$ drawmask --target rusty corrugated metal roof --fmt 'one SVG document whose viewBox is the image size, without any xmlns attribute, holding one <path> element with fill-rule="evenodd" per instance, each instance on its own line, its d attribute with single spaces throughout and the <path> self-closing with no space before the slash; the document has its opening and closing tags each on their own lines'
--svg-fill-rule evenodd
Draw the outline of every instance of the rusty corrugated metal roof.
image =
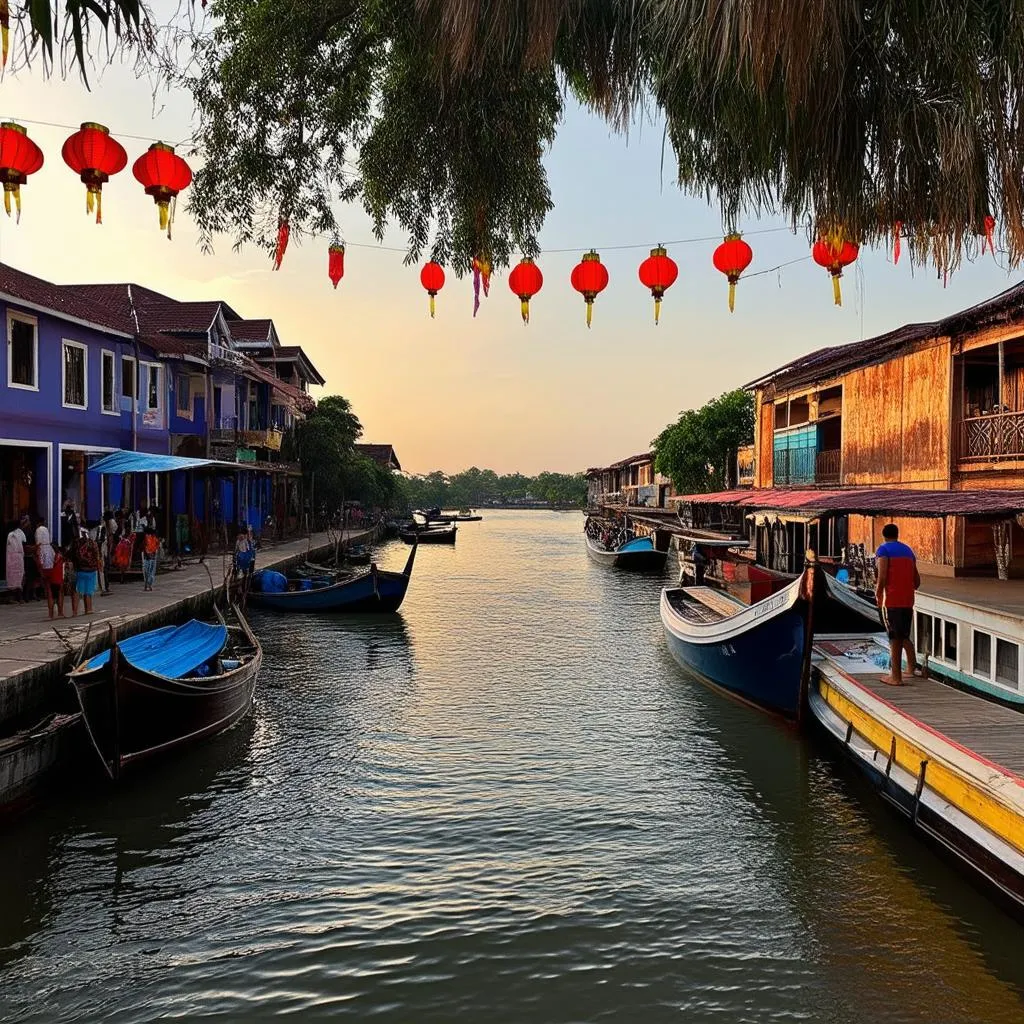
<svg viewBox="0 0 1024 1024">
<path fill-rule="evenodd" d="M 878 514 L 935 517 L 947 515 L 1013 515 L 1024 511 L 1024 490 L 1016 489 L 989 490 L 916 490 L 893 488 L 845 488 L 841 489 L 769 489 L 735 490 L 683 496 L 671 500 L 699 504 L 723 504 L 758 510 L 793 510 L 874 515 Z"/>
</svg>

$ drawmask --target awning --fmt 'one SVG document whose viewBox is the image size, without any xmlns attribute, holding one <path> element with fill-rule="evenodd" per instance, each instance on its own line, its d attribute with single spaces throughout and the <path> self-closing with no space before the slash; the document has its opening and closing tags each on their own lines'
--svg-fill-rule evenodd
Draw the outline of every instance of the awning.
<svg viewBox="0 0 1024 1024">
<path fill-rule="evenodd" d="M 770 525 L 776 522 L 787 523 L 793 522 L 806 524 L 821 519 L 821 514 L 816 512 L 769 511 L 765 512 L 748 513 L 745 518 L 754 522 L 756 526 Z"/>
<path fill-rule="evenodd" d="M 241 463 L 120 450 L 109 454 L 89 467 L 90 471 L 105 475 L 118 475 L 132 473 L 158 473 L 197 469 L 243 470 L 258 471 L 256 467 Z"/>
</svg>

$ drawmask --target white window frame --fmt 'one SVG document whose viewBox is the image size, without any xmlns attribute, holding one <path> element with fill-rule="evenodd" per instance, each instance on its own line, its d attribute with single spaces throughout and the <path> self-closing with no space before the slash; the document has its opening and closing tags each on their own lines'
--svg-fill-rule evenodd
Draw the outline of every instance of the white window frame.
<svg viewBox="0 0 1024 1024">
<path fill-rule="evenodd" d="M 133 395 L 130 397 L 134 404 L 134 410 L 137 411 L 139 406 L 139 397 L 137 393 L 139 384 L 136 360 L 133 355 L 127 355 L 121 354 L 121 374 L 120 376 L 121 384 L 119 400 L 122 401 L 127 397 L 124 393 L 124 376 L 127 362 L 131 364 Z"/>
<path fill-rule="evenodd" d="M 120 400 L 119 381 L 117 371 L 116 355 L 113 350 L 101 349 L 100 399 L 102 414 L 120 417 Z M 111 367 L 111 396 L 113 407 L 109 409 L 104 403 L 104 382 L 105 366 L 109 356 Z"/>
<path fill-rule="evenodd" d="M 8 309 L 7 314 L 7 384 L 9 388 L 35 392 L 39 392 L 40 369 L 39 364 L 39 337 L 38 318 L 16 311 Z M 14 382 L 12 378 L 13 362 L 12 357 L 13 349 L 12 323 L 16 321 L 31 325 L 33 329 L 34 339 L 34 385 L 30 385 Z"/>
<path fill-rule="evenodd" d="M 82 411 L 88 410 L 88 345 L 71 339 L 63 338 L 61 353 L 61 389 L 62 407 Z M 69 348 L 77 348 L 83 351 L 83 394 L 84 404 L 69 403 L 66 399 L 66 374 L 67 364 L 65 350 Z"/>
<path fill-rule="evenodd" d="M 159 412 L 162 408 L 162 364 L 153 362 L 144 362 L 140 365 L 145 368 L 145 374 L 144 385 L 146 393 L 144 401 L 141 407 L 143 412 Z M 153 406 L 149 404 L 150 388 L 150 375 L 152 370 L 156 370 L 157 374 L 157 404 Z"/>
</svg>

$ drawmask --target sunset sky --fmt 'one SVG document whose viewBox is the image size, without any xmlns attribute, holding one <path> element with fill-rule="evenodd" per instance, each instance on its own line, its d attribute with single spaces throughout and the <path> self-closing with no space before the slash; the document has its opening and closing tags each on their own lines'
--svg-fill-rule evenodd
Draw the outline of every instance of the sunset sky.
<svg viewBox="0 0 1024 1024">
<path fill-rule="evenodd" d="M 662 166 L 662 134 L 658 124 L 637 126 L 626 140 L 585 110 L 570 108 L 547 162 L 555 204 L 542 234 L 544 287 L 532 304 L 531 324 L 524 328 L 504 273 L 496 277 L 475 321 L 470 280 L 449 275 L 432 322 L 416 268 L 403 266 L 403 254 L 376 247 L 367 218 L 358 207 L 340 211 L 347 248 L 345 278 L 335 293 L 327 278 L 327 238 L 291 245 L 280 273 L 256 250 L 233 252 L 229 238 L 221 239 L 214 256 L 201 253 L 183 202 L 171 243 L 159 232 L 155 208 L 131 174 L 131 163 L 149 144 L 130 135 L 173 142 L 189 137 L 192 111 L 187 95 L 160 95 L 155 105 L 148 85 L 126 68 L 114 67 L 87 91 L 78 80 L 45 82 L 38 71 L 3 80 L 2 118 L 21 121 L 44 151 L 47 162 L 24 189 L 21 225 L 0 216 L 0 260 L 59 283 L 130 280 L 185 299 L 225 299 L 245 317 L 272 317 L 285 344 L 302 344 L 329 382 L 324 393 L 340 393 L 351 399 L 365 427 L 365 441 L 393 443 L 406 471 L 490 467 L 498 471 L 578 470 L 639 452 L 678 413 L 811 349 L 869 337 L 909 321 L 933 319 L 971 304 L 1022 280 L 987 257 L 964 267 L 944 286 L 929 269 L 913 272 L 905 258 L 894 268 L 887 252 L 867 252 L 844 280 L 844 307 L 834 308 L 828 275 L 809 260 L 740 282 L 735 314 L 728 314 L 726 283 L 710 263 L 722 227 L 717 209 L 677 191 L 670 153 Z M 84 119 L 106 123 L 129 152 L 129 167 L 104 188 L 104 224 L 98 228 L 85 214 L 84 187 L 60 159 L 61 142 Z M 755 254 L 749 275 L 808 256 L 806 236 L 790 234 L 778 218 L 751 219 L 742 224 Z M 661 326 L 654 326 L 651 297 L 637 279 L 637 265 L 662 240 L 680 265 L 680 278 L 665 298 Z M 583 251 L 597 247 L 612 279 L 595 306 L 592 330 L 586 330 L 583 301 L 569 286 L 569 273 Z M 393 231 L 383 244 L 401 247 L 405 239 Z"/>
</svg>

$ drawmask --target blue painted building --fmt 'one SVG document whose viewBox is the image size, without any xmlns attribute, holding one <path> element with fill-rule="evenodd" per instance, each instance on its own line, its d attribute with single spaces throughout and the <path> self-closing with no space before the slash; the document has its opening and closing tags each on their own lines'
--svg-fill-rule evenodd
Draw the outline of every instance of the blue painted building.
<svg viewBox="0 0 1024 1024">
<path fill-rule="evenodd" d="M 169 391 L 165 366 L 151 347 L 138 340 L 129 322 L 115 312 L 63 288 L 0 264 L 0 311 L 7 335 L 0 357 L 0 521 L 4 525 L 25 511 L 41 514 L 52 525 L 65 498 L 71 498 L 88 518 L 98 518 L 105 504 L 121 502 L 121 480 L 108 480 L 87 471 L 90 462 L 113 450 L 126 447 L 154 453 L 168 452 Z M 154 481 L 142 481 L 139 486 L 158 487 Z"/>
</svg>

